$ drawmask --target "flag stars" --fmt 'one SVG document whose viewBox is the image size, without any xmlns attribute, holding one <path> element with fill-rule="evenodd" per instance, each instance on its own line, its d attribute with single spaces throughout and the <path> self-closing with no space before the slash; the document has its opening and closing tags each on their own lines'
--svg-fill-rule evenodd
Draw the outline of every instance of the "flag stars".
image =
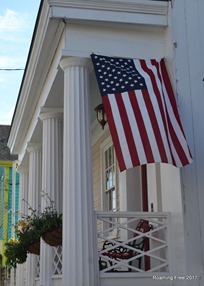
<svg viewBox="0 0 204 286">
<path fill-rule="evenodd" d="M 95 66 L 97 69 L 97 77 L 99 81 L 99 86 L 101 86 L 101 91 L 106 94 L 111 93 L 128 91 L 129 90 L 140 89 L 146 86 L 143 78 L 140 74 L 136 69 L 132 59 L 113 58 L 101 56 L 96 56 L 98 57 L 94 57 L 95 61 Z"/>
</svg>

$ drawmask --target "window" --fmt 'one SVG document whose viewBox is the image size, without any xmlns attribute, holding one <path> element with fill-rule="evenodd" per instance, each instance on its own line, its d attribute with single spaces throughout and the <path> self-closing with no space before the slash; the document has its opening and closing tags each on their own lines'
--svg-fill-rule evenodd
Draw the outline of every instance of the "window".
<svg viewBox="0 0 204 286">
<path fill-rule="evenodd" d="M 117 197 L 117 188 L 116 163 L 116 159 L 114 147 L 110 136 L 103 143 L 101 146 L 101 159 L 102 184 L 102 191 L 103 211 L 117 211 L 117 204 L 118 206 Z M 103 229 L 111 229 L 108 236 L 113 238 L 117 237 L 118 231 L 116 228 L 112 229 L 112 228 L 117 221 L 117 219 L 109 218 L 109 222 L 103 223 Z"/>
<path fill-rule="evenodd" d="M 106 209 L 109 211 L 115 211 L 116 209 L 116 186 L 115 165 L 115 159 L 114 148 L 112 144 L 110 147 L 109 147 L 104 151 L 105 167 L 103 171 L 104 172 L 105 184 L 105 193 Z"/>
<path fill-rule="evenodd" d="M 101 149 L 102 169 L 102 186 L 103 206 L 103 210 L 106 211 L 116 211 L 117 207 L 116 184 L 116 163 L 114 147 L 110 137 L 108 137 L 102 145 Z"/>
</svg>

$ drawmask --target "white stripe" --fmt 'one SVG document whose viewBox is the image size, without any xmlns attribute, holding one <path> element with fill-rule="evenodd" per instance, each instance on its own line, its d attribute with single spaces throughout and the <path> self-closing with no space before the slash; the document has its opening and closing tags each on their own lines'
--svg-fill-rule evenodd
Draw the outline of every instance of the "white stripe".
<svg viewBox="0 0 204 286">
<path fill-rule="evenodd" d="M 150 99 L 152 103 L 152 105 L 154 109 L 156 118 L 160 132 L 168 162 L 172 164 L 172 160 L 168 142 L 167 137 L 166 131 L 164 127 L 164 123 L 161 114 L 156 95 L 155 95 L 152 82 L 150 77 L 142 68 L 139 60 L 137 60 L 136 63 L 136 67 L 139 72 L 145 79 L 146 85 L 147 85 L 147 89 L 150 95 Z M 160 93 L 160 96 L 162 93 L 161 84 L 158 78 L 156 69 L 153 67 L 150 60 L 146 60 L 148 61 L 145 61 L 148 68 L 152 70 L 153 73 L 156 80 L 156 83 Z M 161 95 L 161 97 L 162 102 L 165 112 L 165 110 L 163 99 Z"/>
<path fill-rule="evenodd" d="M 166 132 L 158 103 L 156 95 L 151 97 L 151 100 L 154 107 L 156 107 L 155 109 L 156 113 L 155 114 L 157 118 L 158 125 L 161 132 L 162 139 L 164 146 L 167 158 L 169 163 L 170 163 L 174 162 L 172 160 L 169 143 L 168 141 L 170 133 L 169 132 L 167 119 L 165 102 L 164 101 L 163 93 L 162 84 L 159 79 L 158 76 L 156 67 L 152 65 L 150 60 L 149 59 L 146 63 L 147 67 L 153 72 L 156 82 L 156 84 L 159 90 L 160 96 L 162 103 L 163 108 L 166 122 L 167 130 L 168 133 L 166 135 Z M 148 91 L 151 85 L 151 91 L 154 94 L 153 86 L 151 81 L 150 79 L 148 86 Z M 160 74 L 161 78 L 162 78 L 161 72 Z M 168 136 L 168 140 L 167 138 Z"/>
<path fill-rule="evenodd" d="M 140 165 L 148 163 L 147 162 L 147 160 L 143 145 L 140 135 L 137 122 L 135 116 L 129 96 L 128 92 L 124 92 L 122 95 L 123 102 L 126 108 L 128 118 L 132 133 L 134 139 L 135 147 L 136 147 L 140 163 Z"/>
<path fill-rule="evenodd" d="M 142 92 L 139 90 L 137 90 L 137 98 L 139 106 L 142 116 L 145 126 L 146 131 L 149 139 L 149 142 L 151 146 L 152 152 L 154 159 L 155 162 L 161 162 L 161 159 L 160 154 L 156 140 L 155 134 L 153 130 L 151 121 L 149 117 L 149 113 L 146 106 Z"/>
<path fill-rule="evenodd" d="M 174 114 L 173 109 L 173 108 L 169 99 L 169 96 L 167 92 L 166 87 L 163 81 L 162 82 L 163 92 L 167 108 L 167 109 L 170 119 L 171 122 L 177 137 L 186 155 L 186 156 L 191 163 L 192 161 L 192 159 L 189 153 L 189 151 L 186 139 L 184 136 L 179 124 Z M 177 153 L 176 148 L 174 150 L 174 156 L 176 156 L 178 158 L 175 153 Z M 180 157 L 179 160 L 177 163 L 179 165 L 181 164 Z M 172 143 L 173 145 L 173 142 Z"/>
<path fill-rule="evenodd" d="M 178 167 L 182 167 L 183 165 L 178 155 L 178 153 L 175 148 L 174 144 L 173 144 L 171 136 L 170 136 L 169 140 L 171 148 L 173 159 L 174 157 L 175 165 Z"/>
<path fill-rule="evenodd" d="M 117 130 L 118 138 L 120 142 L 121 152 L 122 150 L 123 157 L 126 167 L 126 169 L 133 167 L 133 166 L 129 150 L 126 138 L 124 131 L 123 126 L 121 119 L 120 113 L 119 112 L 117 103 L 115 98 L 115 94 L 108 94 L 108 96 L 110 104 L 112 111 L 112 113 L 114 120 L 115 125 Z"/>
</svg>

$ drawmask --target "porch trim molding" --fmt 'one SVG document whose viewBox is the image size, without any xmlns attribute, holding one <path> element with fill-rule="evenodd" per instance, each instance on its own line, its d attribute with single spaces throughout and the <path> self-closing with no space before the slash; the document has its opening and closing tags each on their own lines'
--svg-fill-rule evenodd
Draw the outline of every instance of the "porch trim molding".
<svg viewBox="0 0 204 286">
<path fill-rule="evenodd" d="M 167 1 L 154 1 L 134 0 L 130 0 L 126 2 L 120 0 L 114 1 L 107 1 L 109 0 L 101 1 L 96 1 L 78 0 L 72 1 L 74 0 L 65 1 L 61 0 L 61 1 L 52 0 L 48 0 L 51 7 L 55 6 L 58 7 L 73 9 L 92 10 L 104 11 L 127 12 L 141 14 L 167 15 L 168 5 Z M 56 15 L 53 12 L 52 16 Z"/>
</svg>

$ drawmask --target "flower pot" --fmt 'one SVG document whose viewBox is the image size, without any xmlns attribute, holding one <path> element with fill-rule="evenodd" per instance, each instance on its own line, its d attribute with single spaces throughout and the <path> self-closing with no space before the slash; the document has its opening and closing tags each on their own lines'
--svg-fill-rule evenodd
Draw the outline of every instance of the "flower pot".
<svg viewBox="0 0 204 286">
<path fill-rule="evenodd" d="M 46 243 L 51 246 L 56 246 L 54 247 L 62 245 L 62 227 L 59 227 L 55 229 L 47 232 L 42 235 L 42 237 L 45 242 Z"/>
<path fill-rule="evenodd" d="M 27 249 L 29 253 L 37 255 L 40 255 L 40 242 L 36 242 L 31 244 L 30 244 Z"/>
</svg>

